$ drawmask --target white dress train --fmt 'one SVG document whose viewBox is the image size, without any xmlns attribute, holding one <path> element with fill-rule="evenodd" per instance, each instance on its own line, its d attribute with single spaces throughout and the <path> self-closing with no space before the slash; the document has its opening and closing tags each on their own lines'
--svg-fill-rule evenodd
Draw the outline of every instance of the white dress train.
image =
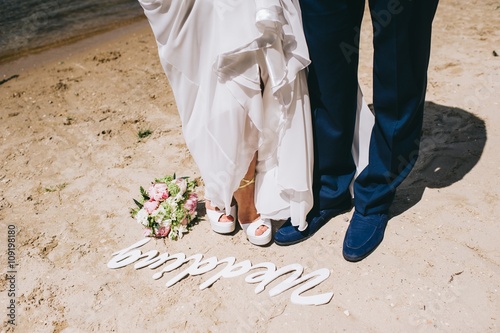
<svg viewBox="0 0 500 333">
<path fill-rule="evenodd" d="M 253 156 L 257 152 L 255 207 L 262 217 L 278 220 L 291 217 L 292 224 L 303 230 L 308 226 L 305 217 L 313 205 L 312 186 L 313 159 L 312 127 L 305 69 L 310 62 L 301 23 L 300 10 L 296 0 L 139 0 L 149 21 L 157 41 L 160 60 L 171 85 L 182 122 L 183 132 L 188 148 L 199 168 L 205 183 L 205 197 L 215 205 L 229 210 L 233 195 L 247 171 Z"/>
</svg>

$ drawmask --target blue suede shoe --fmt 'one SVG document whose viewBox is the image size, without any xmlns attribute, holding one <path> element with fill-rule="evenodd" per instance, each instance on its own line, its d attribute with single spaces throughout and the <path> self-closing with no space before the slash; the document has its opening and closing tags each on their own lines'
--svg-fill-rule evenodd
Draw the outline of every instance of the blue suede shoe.
<svg viewBox="0 0 500 333">
<path fill-rule="evenodd" d="M 307 217 L 308 225 L 307 229 L 303 231 L 299 231 L 297 227 L 293 226 L 289 218 L 277 231 L 274 236 L 274 240 L 277 245 L 284 246 L 295 244 L 303 241 L 311 237 L 315 233 L 331 219 L 336 216 L 349 211 L 352 209 L 352 202 L 350 197 L 338 208 L 328 209 L 317 211 L 311 211 Z"/>
<path fill-rule="evenodd" d="M 376 214 L 364 216 L 355 211 L 351 220 L 344 239 L 343 248 L 343 255 L 346 260 L 352 262 L 356 262 L 365 258 L 374 251 L 383 239 L 385 230 L 388 220 L 388 214 Z"/>
</svg>

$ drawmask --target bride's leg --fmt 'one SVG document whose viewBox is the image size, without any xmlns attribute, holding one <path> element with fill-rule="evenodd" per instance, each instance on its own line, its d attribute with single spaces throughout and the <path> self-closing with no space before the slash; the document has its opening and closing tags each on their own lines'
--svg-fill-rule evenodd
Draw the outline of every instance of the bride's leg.
<svg viewBox="0 0 500 333">
<path fill-rule="evenodd" d="M 243 224 L 250 223 L 256 220 L 260 217 L 255 206 L 255 202 L 254 198 L 255 192 L 255 171 L 257 156 L 257 152 L 249 165 L 249 169 L 241 182 L 240 187 L 234 194 L 234 197 L 238 205 L 238 219 L 242 225 Z M 267 226 L 260 226 L 256 231 L 256 236 L 260 236 L 267 230 Z"/>
</svg>

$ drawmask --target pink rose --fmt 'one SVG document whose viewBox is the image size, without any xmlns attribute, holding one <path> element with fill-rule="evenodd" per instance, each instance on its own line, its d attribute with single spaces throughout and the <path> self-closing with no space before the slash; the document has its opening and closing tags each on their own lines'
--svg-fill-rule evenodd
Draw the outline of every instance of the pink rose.
<svg viewBox="0 0 500 333">
<path fill-rule="evenodd" d="M 156 183 L 152 185 L 151 185 L 149 189 L 148 190 L 148 196 L 152 199 L 158 201 L 162 201 L 168 198 L 169 194 L 167 186 L 165 183 Z"/>
<path fill-rule="evenodd" d="M 190 215 L 191 215 L 195 214 L 197 206 L 198 200 L 197 194 L 196 193 L 192 193 L 186 201 L 184 205 L 184 208 L 188 210 Z"/>
<path fill-rule="evenodd" d="M 156 234 L 156 237 L 167 237 L 171 229 L 170 226 L 163 226 L 159 228 Z"/>
<path fill-rule="evenodd" d="M 150 199 L 150 201 L 145 202 L 143 206 L 144 209 L 146 210 L 148 214 L 152 214 L 158 207 L 159 206 L 159 202 L 154 200 Z"/>
</svg>

